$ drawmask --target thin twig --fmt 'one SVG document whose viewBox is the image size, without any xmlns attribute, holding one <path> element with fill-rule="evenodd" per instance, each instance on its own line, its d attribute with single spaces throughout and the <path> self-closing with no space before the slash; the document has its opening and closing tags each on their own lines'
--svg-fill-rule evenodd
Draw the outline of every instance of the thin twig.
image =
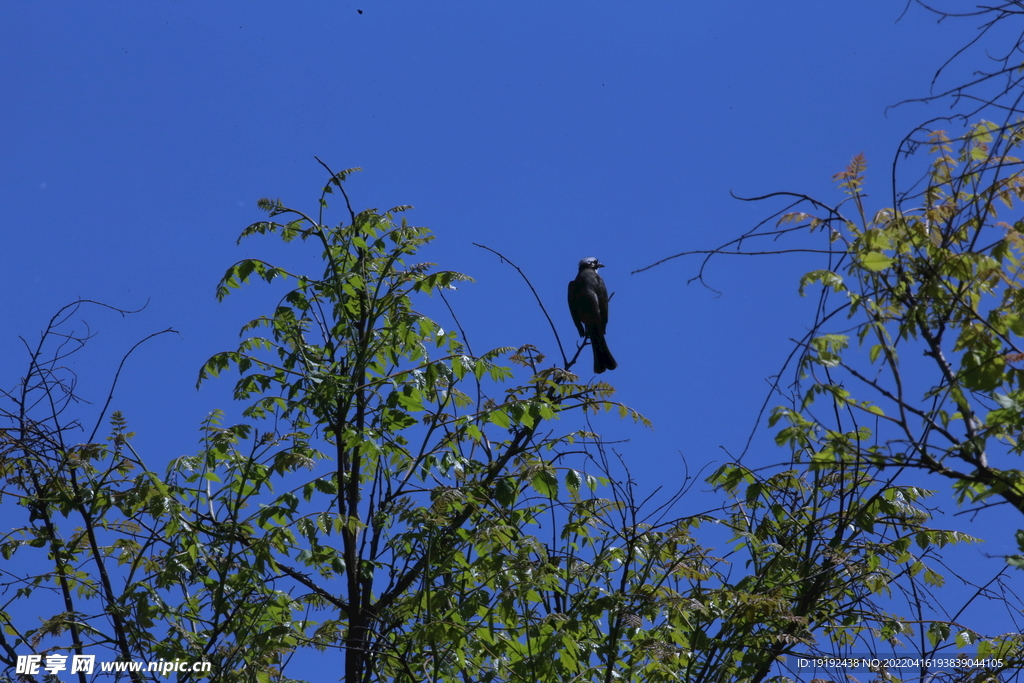
<svg viewBox="0 0 1024 683">
<path fill-rule="evenodd" d="M 489 247 L 474 242 L 473 245 L 491 252 L 510 265 L 520 274 L 534 295 L 542 311 L 550 325 L 563 358 L 563 364 L 567 370 L 570 366 L 570 362 L 566 355 L 557 330 L 541 299 L 533 285 L 523 271 L 516 264 L 499 252 Z M 572 360 L 575 361 L 583 347 L 580 347 Z"/>
</svg>

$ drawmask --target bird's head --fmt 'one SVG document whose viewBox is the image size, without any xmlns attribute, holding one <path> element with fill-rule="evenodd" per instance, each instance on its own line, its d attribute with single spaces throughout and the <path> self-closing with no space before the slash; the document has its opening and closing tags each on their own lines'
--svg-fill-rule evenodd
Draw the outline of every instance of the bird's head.
<svg viewBox="0 0 1024 683">
<path fill-rule="evenodd" d="M 596 270 L 605 266 L 595 257 L 587 257 L 580 260 L 579 265 L 579 270 L 590 269 Z"/>
</svg>

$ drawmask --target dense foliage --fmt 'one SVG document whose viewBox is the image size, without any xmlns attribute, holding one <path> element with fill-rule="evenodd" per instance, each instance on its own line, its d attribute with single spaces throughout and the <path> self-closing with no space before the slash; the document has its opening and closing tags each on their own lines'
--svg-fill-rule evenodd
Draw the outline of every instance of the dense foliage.
<svg viewBox="0 0 1024 683">
<path fill-rule="evenodd" d="M 241 424 L 225 425 L 219 412 L 202 425 L 202 449 L 157 474 L 133 449 L 125 418 L 115 411 L 108 439 L 74 443 L 74 382 L 59 363 L 69 338 L 57 317 L 33 353 L 23 383 L 5 395 L 2 484 L 5 509 L 20 505 L 15 529 L 3 535 L 1 660 L 14 671 L 19 654 L 94 654 L 109 660 L 209 660 L 211 672 L 176 672 L 178 680 L 283 681 L 304 678 L 328 661 L 332 676 L 347 681 L 754 681 L 800 675 L 783 656 L 880 651 L 917 629 L 933 654 L 953 645 L 1009 659 L 1018 640 L 962 625 L 920 599 L 909 616 L 894 612 L 892 593 L 924 596 L 943 579 L 933 564 L 938 550 L 970 538 L 930 526 L 929 492 L 895 475 L 911 466 L 954 476 L 966 502 L 1020 493 L 1016 470 L 991 464 L 990 439 L 1016 454 L 1022 396 L 1011 341 L 1019 327 L 1017 232 L 1011 227 L 981 251 L 976 234 L 993 214 L 980 200 L 1016 197 L 1018 183 L 999 178 L 994 190 L 950 185 L 948 145 L 942 141 L 921 215 L 891 209 L 859 224 L 831 209 L 822 219 L 803 214 L 786 217 L 840 245 L 838 266 L 805 276 L 845 298 L 835 311 L 826 306 L 799 359 L 804 388 L 772 417 L 793 456 L 776 467 L 723 466 L 708 479 L 722 497 L 718 511 L 688 512 L 684 492 L 657 504 L 632 484 L 627 471 L 589 424 L 591 416 L 609 410 L 644 424 L 641 415 L 613 401 L 609 384 L 584 382 L 531 346 L 472 355 L 464 338 L 416 311 L 422 296 L 440 296 L 467 277 L 409 261 L 432 235 L 397 218 L 408 207 L 354 212 L 343 187 L 348 171 L 330 174 L 316 216 L 261 199 L 270 219 L 250 225 L 241 236 L 264 234 L 319 250 L 320 273 L 293 272 L 250 258 L 229 267 L 217 291 L 220 299 L 255 278 L 288 287 L 269 313 L 244 325 L 238 348 L 213 355 L 200 371 L 201 382 L 236 369 L 235 397 L 245 405 Z M 917 398 L 904 385 L 898 351 L 911 339 L 923 339 L 939 369 L 938 380 Z M 873 340 L 864 357 L 846 355 L 849 337 L 823 329 L 839 311 L 855 318 L 855 338 Z M 967 137 L 959 162 L 992 163 L 982 126 Z M 844 369 L 896 408 L 859 398 L 833 376 Z M 859 159 L 840 180 L 858 205 L 863 166 Z M 345 201 L 346 221 L 330 227 L 323 216 L 336 192 Z M 902 438 L 883 441 L 864 416 L 904 429 Z M 700 534 L 725 528 L 727 547 L 712 552 Z M 895 390 L 860 368 L 888 370 Z M 108 675 L 148 681 L 158 675 L 143 671 Z M 833 424 L 814 413 L 826 398 Z"/>
</svg>

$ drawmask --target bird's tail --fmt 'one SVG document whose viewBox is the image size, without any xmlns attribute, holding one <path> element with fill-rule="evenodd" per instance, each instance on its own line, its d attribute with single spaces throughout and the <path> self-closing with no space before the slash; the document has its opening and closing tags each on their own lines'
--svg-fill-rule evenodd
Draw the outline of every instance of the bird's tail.
<svg viewBox="0 0 1024 683">
<path fill-rule="evenodd" d="M 611 353 L 602 334 L 590 334 L 593 351 L 594 363 L 594 372 L 598 374 L 602 373 L 606 370 L 613 370 L 617 368 L 617 363 Z"/>
</svg>

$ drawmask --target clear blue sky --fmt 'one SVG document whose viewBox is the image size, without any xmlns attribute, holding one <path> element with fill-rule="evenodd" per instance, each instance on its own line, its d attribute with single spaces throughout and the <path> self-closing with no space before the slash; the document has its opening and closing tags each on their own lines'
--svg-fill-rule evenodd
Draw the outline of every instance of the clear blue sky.
<svg viewBox="0 0 1024 683">
<path fill-rule="evenodd" d="M 886 107 L 926 93 L 933 71 L 972 34 L 972 24 L 937 23 L 921 10 L 885 1 L 699 2 L 341 2 L 6 3 L 0 33 L 2 261 L 0 272 L 0 381 L 9 388 L 23 370 L 18 334 L 33 341 L 54 310 L 79 296 L 145 312 L 127 319 L 94 311 L 83 312 L 100 337 L 77 365 L 84 393 L 101 401 L 117 356 L 145 334 L 173 326 L 181 334 L 153 340 L 132 358 L 114 402 L 138 433 L 136 447 L 157 465 L 195 449 L 200 420 L 213 408 L 230 408 L 230 378 L 194 390 L 198 367 L 212 353 L 235 346 L 239 326 L 275 303 L 275 295 L 257 285 L 218 305 L 213 288 L 229 264 L 251 255 L 290 265 L 305 262 L 299 251 L 267 238 L 234 245 L 239 231 L 262 216 L 254 202 L 264 195 L 312 210 L 326 177 L 314 154 L 336 168 L 363 167 L 348 186 L 356 208 L 413 204 L 409 220 L 437 232 L 426 258 L 477 278 L 452 298 L 475 349 L 530 343 L 557 357 L 550 330 L 517 274 L 472 241 L 502 251 L 530 275 L 568 343 L 575 341 L 564 292 L 581 256 L 599 256 L 613 299 L 608 341 L 621 366 L 605 377 L 618 388 L 618 398 L 654 420 L 654 431 L 609 420 L 604 425 L 645 485 L 682 480 L 681 453 L 693 471 L 742 448 L 772 376 L 811 320 L 811 302 L 797 298 L 798 276 L 815 262 L 793 257 L 714 261 L 708 279 L 723 295 L 684 282 L 696 273 L 697 260 L 681 259 L 638 275 L 629 272 L 678 251 L 712 248 L 749 228 L 770 211 L 729 198 L 787 189 L 836 200 L 831 178 L 859 151 L 868 155 L 871 200 L 887 206 L 889 165 L 899 141 L 915 123 L 942 112 L 935 106 Z M 996 555 L 1011 550 L 1012 527 L 982 550 Z M 763 448 L 756 456 L 772 463 L 784 454 Z M 444 323 L 442 309 L 425 304 Z"/>
</svg>

